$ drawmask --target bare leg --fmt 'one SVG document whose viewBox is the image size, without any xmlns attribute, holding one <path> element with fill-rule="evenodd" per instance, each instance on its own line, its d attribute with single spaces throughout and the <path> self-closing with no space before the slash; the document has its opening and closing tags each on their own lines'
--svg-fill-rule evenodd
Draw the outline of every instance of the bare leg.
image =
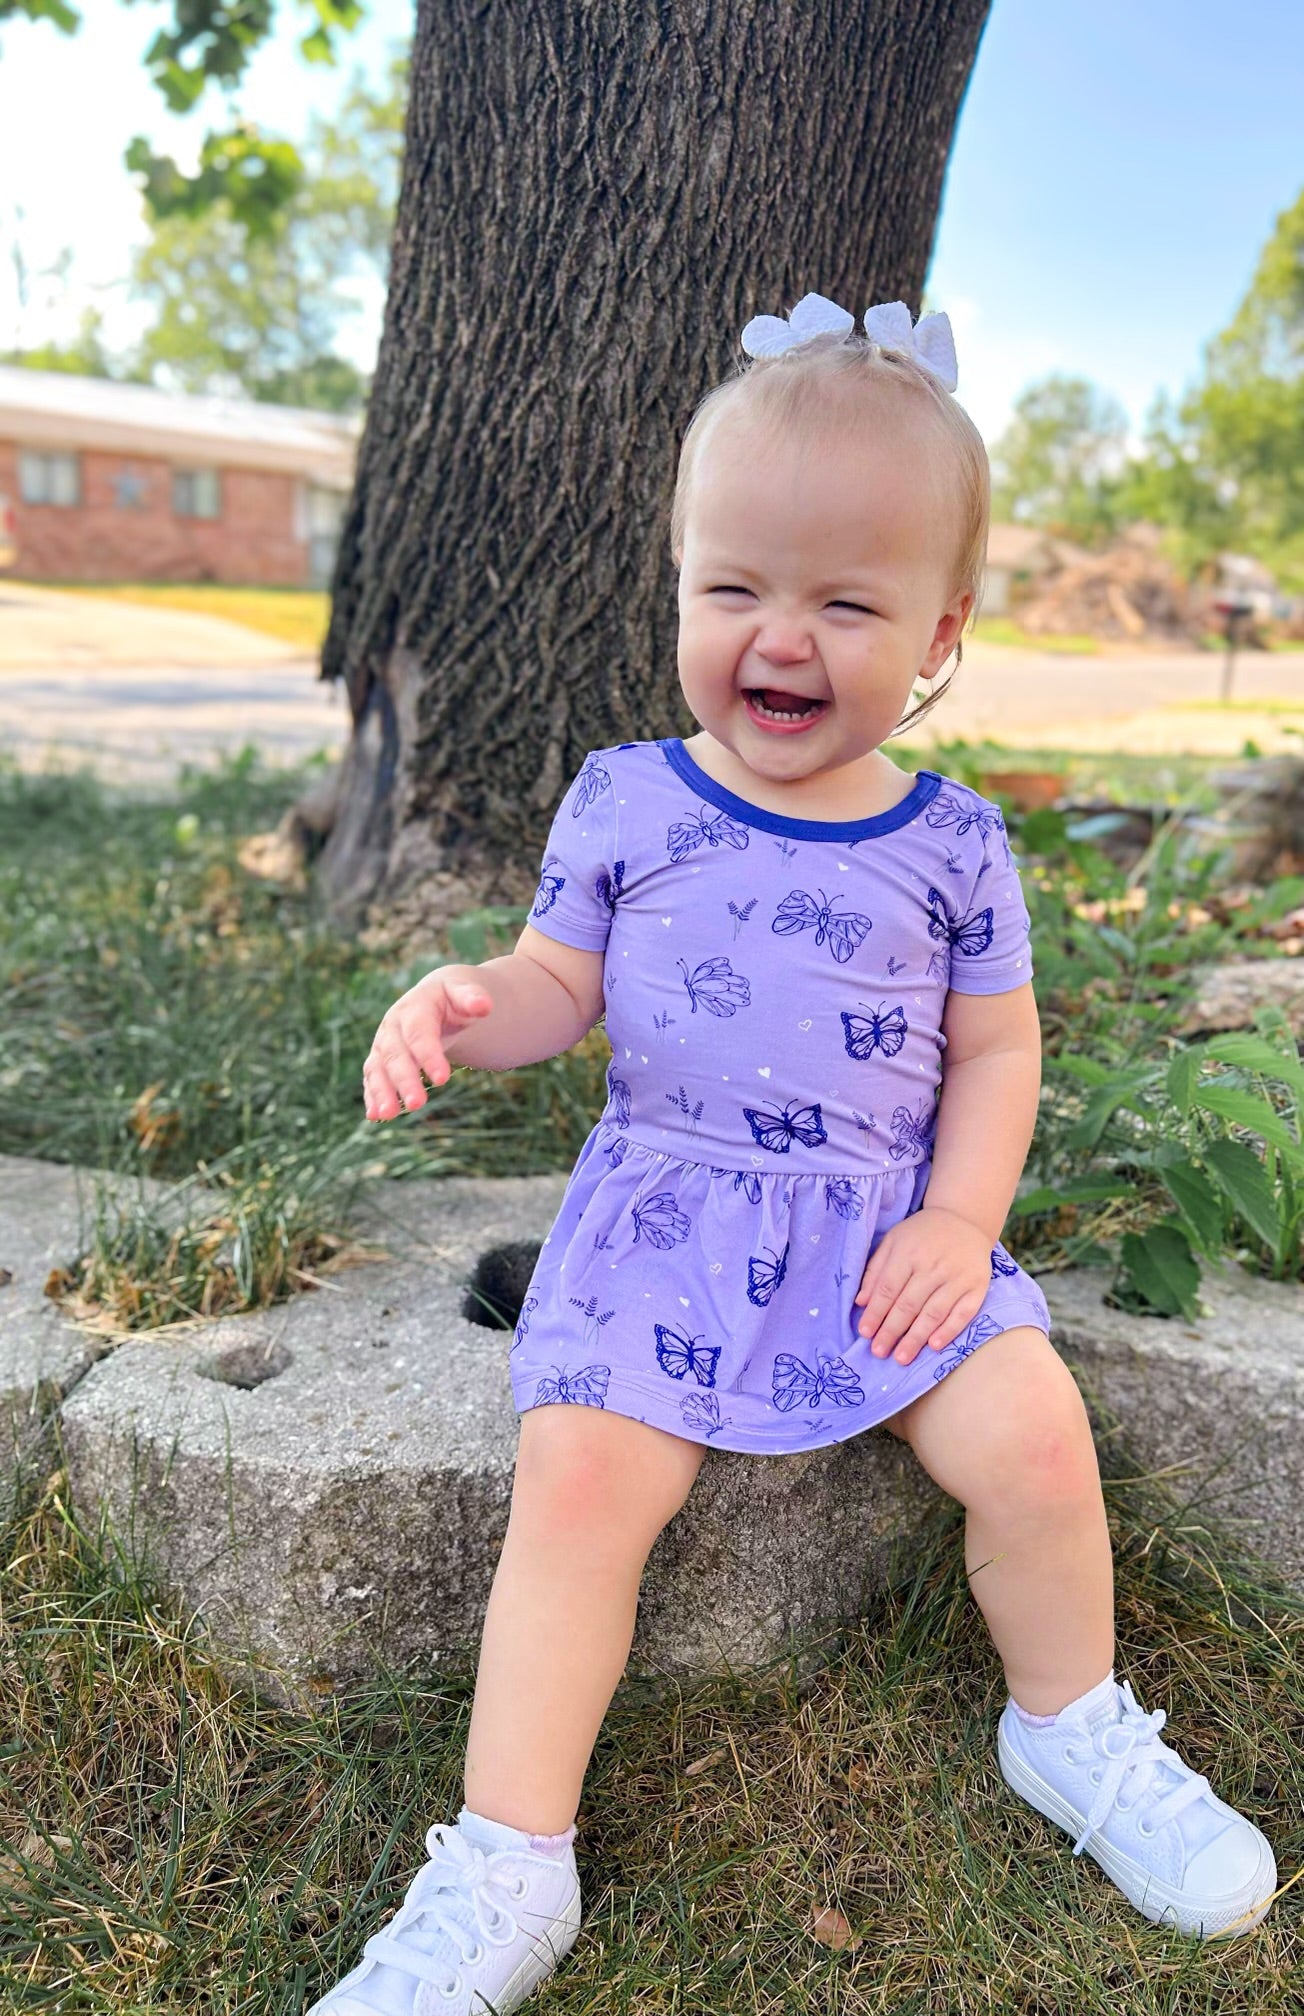
<svg viewBox="0 0 1304 2016">
<path fill-rule="evenodd" d="M 1086 1410 L 1070 1373 L 1041 1330 L 1020 1327 L 994 1337 L 886 1425 L 906 1440 L 933 1479 L 967 1508 L 965 1558 L 972 1589 L 1004 1665 L 1009 1692 L 1029 1713 L 1053 1715 L 1105 1677 L 1114 1662 L 1112 1555 L 1094 1445 Z"/>
<path fill-rule="evenodd" d="M 642 1571 L 656 1537 L 690 1493 L 705 1447 L 620 1414 L 569 1404 L 552 1404 L 523 1412 L 509 1524 L 486 1612 L 465 1766 L 465 1801 L 474 1812 L 535 1833 L 560 1833 L 574 1820 L 591 1749 L 629 1654 Z"/>
</svg>

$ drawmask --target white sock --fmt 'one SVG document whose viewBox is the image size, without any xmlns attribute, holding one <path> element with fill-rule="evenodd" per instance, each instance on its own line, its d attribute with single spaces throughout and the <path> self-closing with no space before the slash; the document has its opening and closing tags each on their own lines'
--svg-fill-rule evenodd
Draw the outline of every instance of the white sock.
<svg viewBox="0 0 1304 2016">
<path fill-rule="evenodd" d="M 522 1849 L 560 1859 L 564 1857 L 576 1838 L 577 1830 L 575 1825 L 556 1835 L 533 1834 L 478 1814 L 464 1806 L 458 1817 L 458 1826 L 475 1845 L 487 1848 L 505 1848 Z"/>
<path fill-rule="evenodd" d="M 1071 1719 L 1081 1716 L 1088 1716 L 1095 1707 L 1113 1701 L 1114 1668 L 1109 1673 L 1103 1680 L 1053 1715 L 1035 1715 L 1024 1709 L 1010 1696 L 1011 1704 L 1024 1725 L 1035 1727 L 1051 1726 L 1062 1717 Z"/>
</svg>

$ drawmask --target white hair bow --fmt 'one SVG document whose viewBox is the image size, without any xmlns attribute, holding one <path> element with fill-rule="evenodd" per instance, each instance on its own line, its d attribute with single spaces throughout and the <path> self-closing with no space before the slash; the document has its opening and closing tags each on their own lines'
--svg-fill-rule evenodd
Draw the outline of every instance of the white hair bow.
<svg viewBox="0 0 1304 2016">
<path fill-rule="evenodd" d="M 950 322 L 945 312 L 928 313 L 913 328 L 907 304 L 899 301 L 872 306 L 863 316 L 867 336 L 881 347 L 902 349 L 953 393 L 958 381 L 956 358 Z M 757 358 L 779 354 L 825 332 L 843 337 L 854 328 L 855 318 L 838 304 L 813 292 L 801 298 L 787 318 L 764 315 L 751 319 L 740 334 L 743 352 Z"/>
</svg>

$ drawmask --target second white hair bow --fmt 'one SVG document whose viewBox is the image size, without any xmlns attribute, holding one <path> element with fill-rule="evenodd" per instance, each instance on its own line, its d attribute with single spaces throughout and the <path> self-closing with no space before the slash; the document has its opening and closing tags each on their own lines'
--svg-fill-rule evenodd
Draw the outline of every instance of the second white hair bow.
<svg viewBox="0 0 1304 2016">
<path fill-rule="evenodd" d="M 951 324 L 945 312 L 930 312 L 912 326 L 908 305 L 899 301 L 872 306 L 864 315 L 865 333 L 879 346 L 903 349 L 953 393 L 959 380 Z M 743 329 L 740 340 L 744 353 L 757 358 L 778 354 L 823 333 L 845 336 L 854 328 L 854 316 L 834 302 L 813 292 L 801 298 L 787 318 L 764 315 L 753 318 Z"/>
</svg>

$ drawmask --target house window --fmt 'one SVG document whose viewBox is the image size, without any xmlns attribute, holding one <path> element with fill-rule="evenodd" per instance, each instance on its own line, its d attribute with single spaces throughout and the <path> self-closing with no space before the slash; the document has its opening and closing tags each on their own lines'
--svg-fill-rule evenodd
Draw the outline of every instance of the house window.
<svg viewBox="0 0 1304 2016">
<path fill-rule="evenodd" d="M 215 519 L 220 516 L 220 473 L 214 469 L 192 470 L 175 469 L 172 474 L 172 489 L 173 509 L 176 516 Z"/>
<path fill-rule="evenodd" d="M 74 506 L 81 502 L 79 456 L 74 453 L 58 453 L 21 450 L 19 458 L 19 477 L 20 495 L 24 504 Z"/>
</svg>

